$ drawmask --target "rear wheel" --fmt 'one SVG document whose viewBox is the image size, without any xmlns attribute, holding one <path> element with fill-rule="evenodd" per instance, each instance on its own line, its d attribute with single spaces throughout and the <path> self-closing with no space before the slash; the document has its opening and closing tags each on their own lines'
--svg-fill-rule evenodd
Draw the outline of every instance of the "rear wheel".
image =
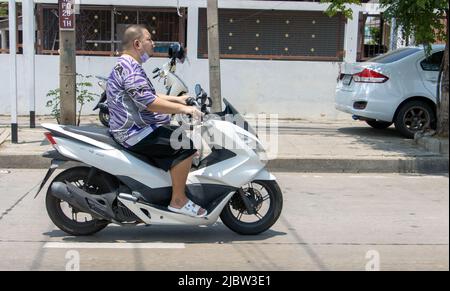
<svg viewBox="0 0 450 291">
<path fill-rule="evenodd" d="M 254 206 L 255 214 L 249 214 L 245 205 L 239 193 L 236 192 L 222 212 L 220 216 L 223 223 L 232 230 L 240 234 L 247 235 L 254 235 L 265 231 L 271 227 L 277 220 L 281 213 L 283 201 L 282 193 L 276 181 L 268 181 L 256 180 L 241 188 Z"/>
<path fill-rule="evenodd" d="M 396 117 L 395 122 L 395 127 L 400 133 L 408 138 L 414 138 L 415 133 L 422 130 L 426 128 L 435 128 L 436 116 L 434 110 L 425 102 L 416 100 L 404 104 L 400 109 Z"/>
<path fill-rule="evenodd" d="M 78 236 L 85 235 L 90 235 L 99 231 L 106 227 L 110 222 L 93 218 L 90 214 L 84 213 L 68 204 L 68 203 L 59 199 L 51 194 L 51 184 L 47 191 L 46 202 L 46 206 L 48 214 L 53 223 L 60 229 L 69 234 Z M 87 184 L 87 179 L 90 169 L 87 167 L 75 167 L 66 170 L 58 175 L 52 182 L 67 182 L 91 194 L 102 194 L 107 192 L 108 187 L 102 178 L 99 177 L 91 180 L 89 184 Z"/>
<path fill-rule="evenodd" d="M 385 129 L 387 128 L 393 124 L 392 122 L 388 122 L 372 120 L 369 120 L 365 122 L 373 128 L 378 129 Z"/>
<path fill-rule="evenodd" d="M 100 111 L 99 114 L 99 119 L 102 124 L 106 127 L 109 127 L 109 120 L 110 118 L 109 113 L 107 113 Z"/>
</svg>

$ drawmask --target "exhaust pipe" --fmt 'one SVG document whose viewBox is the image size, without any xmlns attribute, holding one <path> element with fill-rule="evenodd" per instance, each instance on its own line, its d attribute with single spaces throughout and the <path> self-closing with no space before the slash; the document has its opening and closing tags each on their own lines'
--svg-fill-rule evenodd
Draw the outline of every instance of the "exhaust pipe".
<svg viewBox="0 0 450 291">
<path fill-rule="evenodd" d="M 69 183 L 58 182 L 54 182 L 51 186 L 51 194 L 55 197 L 68 203 L 75 208 L 83 212 L 91 214 L 94 218 L 107 220 L 111 221 L 116 219 L 115 218 L 111 208 L 109 206 L 107 200 L 101 197 L 101 195 L 92 195 Z"/>
</svg>

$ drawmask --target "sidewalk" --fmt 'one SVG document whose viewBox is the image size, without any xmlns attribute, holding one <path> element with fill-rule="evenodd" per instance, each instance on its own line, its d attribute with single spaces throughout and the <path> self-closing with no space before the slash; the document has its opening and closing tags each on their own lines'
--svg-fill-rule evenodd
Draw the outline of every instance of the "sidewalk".
<svg viewBox="0 0 450 291">
<path fill-rule="evenodd" d="M 364 123 L 357 121 L 333 121 L 317 120 L 313 121 L 303 120 L 279 120 L 278 125 L 279 132 L 278 147 L 278 156 L 274 159 L 269 161 L 268 167 L 275 171 L 316 172 L 351 172 L 356 173 L 360 172 L 417 173 L 448 173 L 448 154 L 441 154 L 429 151 L 412 140 L 405 139 L 397 133 L 393 127 L 386 130 L 374 130 Z M 42 134 L 46 131 L 38 125 L 42 123 L 55 122 L 51 117 L 38 116 L 36 120 L 37 129 L 29 129 L 28 117 L 19 117 L 19 123 L 18 144 L 12 144 L 10 140 L 10 120 L 8 116 L 0 116 L 0 168 L 48 168 L 51 160 L 41 157 L 42 153 L 52 148 Z M 96 125 L 101 126 L 96 116 L 83 116 L 82 125 Z"/>
</svg>

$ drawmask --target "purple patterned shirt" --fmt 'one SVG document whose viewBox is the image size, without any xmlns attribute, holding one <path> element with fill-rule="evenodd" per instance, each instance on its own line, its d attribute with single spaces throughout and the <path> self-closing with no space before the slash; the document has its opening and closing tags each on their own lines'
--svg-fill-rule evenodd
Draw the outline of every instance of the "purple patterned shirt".
<svg viewBox="0 0 450 291">
<path fill-rule="evenodd" d="M 108 79 L 106 92 L 107 96 L 107 101 L 110 117 L 109 125 L 111 133 L 117 142 L 128 148 L 136 144 L 159 126 L 170 123 L 170 115 L 153 112 L 147 110 L 147 106 L 153 102 L 157 96 L 154 88 L 141 65 L 133 58 L 133 57 L 123 54 L 118 60 Z"/>
</svg>

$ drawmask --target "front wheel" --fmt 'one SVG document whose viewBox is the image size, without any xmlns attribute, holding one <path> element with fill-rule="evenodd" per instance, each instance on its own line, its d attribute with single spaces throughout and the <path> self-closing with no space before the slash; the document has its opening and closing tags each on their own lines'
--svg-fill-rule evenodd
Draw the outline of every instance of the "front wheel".
<svg viewBox="0 0 450 291">
<path fill-rule="evenodd" d="M 399 111 L 396 117 L 395 122 L 395 126 L 398 131 L 403 135 L 408 138 L 414 138 L 415 133 L 424 129 L 429 128 L 434 129 L 436 124 L 436 115 L 433 109 L 426 103 L 422 101 L 415 100 L 407 103 L 402 106 Z"/>
<path fill-rule="evenodd" d="M 240 234 L 247 235 L 255 235 L 265 231 L 271 227 L 278 219 L 281 213 L 283 202 L 282 193 L 276 181 L 256 180 L 241 188 L 254 207 L 254 214 L 249 214 L 245 205 L 239 193 L 235 193 L 223 210 L 220 216 L 223 223 L 232 230 Z"/>
</svg>

